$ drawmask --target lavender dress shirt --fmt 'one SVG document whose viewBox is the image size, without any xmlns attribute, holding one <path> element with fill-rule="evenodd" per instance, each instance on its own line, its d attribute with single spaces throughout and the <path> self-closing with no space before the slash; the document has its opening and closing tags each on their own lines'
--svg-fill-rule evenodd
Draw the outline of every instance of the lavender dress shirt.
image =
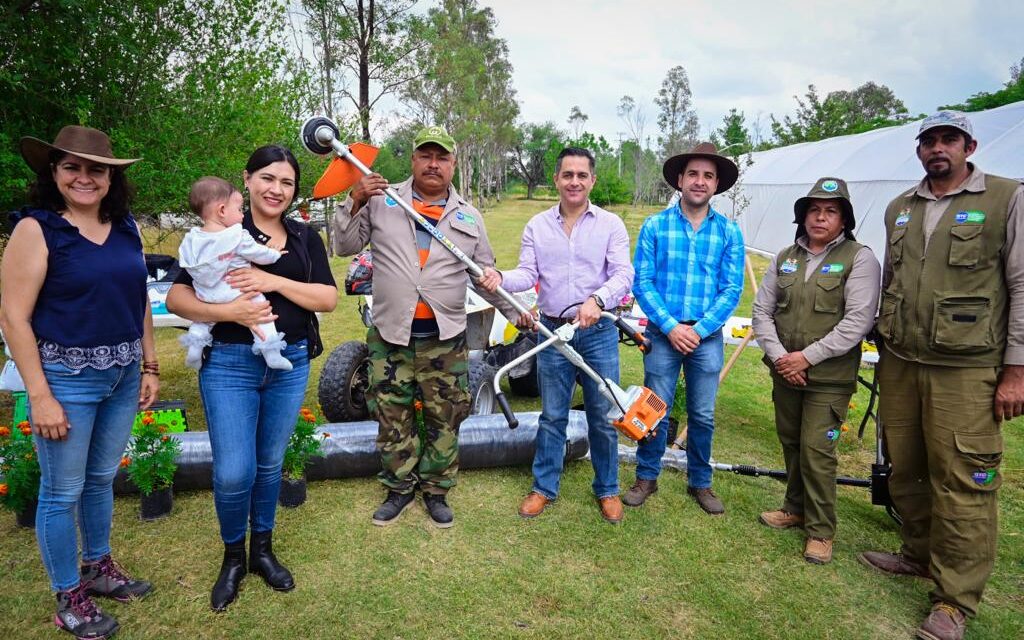
<svg viewBox="0 0 1024 640">
<path fill-rule="evenodd" d="M 502 287 L 513 293 L 529 289 L 539 282 L 538 305 L 543 315 L 556 316 L 572 304 L 585 302 L 590 295 L 597 294 L 609 309 L 613 309 L 632 286 L 634 271 L 629 255 L 629 238 L 624 224 L 618 215 L 588 203 L 588 209 L 576 222 L 568 237 L 562 228 L 562 217 L 557 205 L 532 217 L 523 231 L 518 268 L 502 272 Z M 574 317 L 578 309 L 574 307 L 565 312 L 565 317 Z"/>
</svg>

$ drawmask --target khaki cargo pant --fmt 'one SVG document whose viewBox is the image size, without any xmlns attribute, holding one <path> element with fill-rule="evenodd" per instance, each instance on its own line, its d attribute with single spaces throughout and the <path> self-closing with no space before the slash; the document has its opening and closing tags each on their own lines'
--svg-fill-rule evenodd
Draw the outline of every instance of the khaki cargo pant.
<svg viewBox="0 0 1024 640">
<path fill-rule="evenodd" d="M 424 493 L 444 494 L 455 485 L 458 466 L 458 433 L 461 423 L 470 412 L 467 349 L 464 333 L 446 340 L 435 338 L 412 338 L 408 346 L 390 344 L 383 340 L 376 328 L 371 327 L 367 335 L 370 363 L 367 403 L 370 415 L 380 423 L 376 444 L 381 457 L 382 469 L 378 477 L 385 486 L 400 493 L 413 492 L 418 484 Z M 422 435 L 415 417 L 416 389 L 420 389 L 424 427 Z"/>
<path fill-rule="evenodd" d="M 837 444 L 846 415 L 852 393 L 829 391 L 795 389 L 774 378 L 773 383 L 773 396 L 777 432 L 783 451 L 787 475 L 787 485 L 783 508 L 792 513 L 804 515 L 807 536 L 829 539 L 834 538 L 836 529 L 835 505 L 836 501 Z"/>
<path fill-rule="evenodd" d="M 993 416 L 993 401 L 997 382 L 998 368 L 965 368 L 925 365 L 903 360 L 882 349 L 878 373 L 880 385 L 880 410 L 887 455 L 893 467 L 889 485 L 893 501 L 903 519 L 901 552 L 914 561 L 928 564 L 937 584 L 929 597 L 954 605 L 973 617 L 994 564 L 997 532 L 997 492 L 1002 480 L 999 470 L 1003 449 L 1000 425 Z"/>
</svg>

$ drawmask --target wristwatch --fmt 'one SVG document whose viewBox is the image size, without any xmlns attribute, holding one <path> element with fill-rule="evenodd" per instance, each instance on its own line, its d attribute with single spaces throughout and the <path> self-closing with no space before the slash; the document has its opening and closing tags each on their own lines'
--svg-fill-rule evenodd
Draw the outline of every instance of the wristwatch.
<svg viewBox="0 0 1024 640">
<path fill-rule="evenodd" d="M 604 301 L 600 296 L 595 293 L 590 295 L 589 297 L 595 300 L 595 301 L 601 310 L 605 310 L 605 305 Z"/>
</svg>

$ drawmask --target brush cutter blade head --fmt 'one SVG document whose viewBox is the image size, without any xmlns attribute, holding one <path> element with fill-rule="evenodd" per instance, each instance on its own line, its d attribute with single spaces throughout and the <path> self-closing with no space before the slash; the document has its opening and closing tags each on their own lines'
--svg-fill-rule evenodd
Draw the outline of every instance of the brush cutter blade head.
<svg viewBox="0 0 1024 640">
<path fill-rule="evenodd" d="M 314 116 L 304 122 L 300 130 L 300 138 L 304 147 L 311 152 L 318 155 L 326 155 L 332 152 L 331 140 L 340 138 L 340 132 L 337 126 L 328 118 L 321 116 Z"/>
<path fill-rule="evenodd" d="M 350 188 L 364 175 L 355 165 L 340 157 L 335 156 L 315 186 L 313 192 L 313 198 L 318 199 L 336 195 Z M 372 166 L 379 152 L 378 148 L 364 143 L 354 143 L 348 147 L 349 152 L 368 167 Z"/>
<path fill-rule="evenodd" d="M 636 441 L 646 440 L 653 436 L 658 424 L 667 412 L 667 404 L 651 390 L 645 387 L 630 386 L 625 392 L 630 401 L 626 407 L 625 413 L 620 419 L 612 421 L 612 426 L 625 436 Z"/>
</svg>

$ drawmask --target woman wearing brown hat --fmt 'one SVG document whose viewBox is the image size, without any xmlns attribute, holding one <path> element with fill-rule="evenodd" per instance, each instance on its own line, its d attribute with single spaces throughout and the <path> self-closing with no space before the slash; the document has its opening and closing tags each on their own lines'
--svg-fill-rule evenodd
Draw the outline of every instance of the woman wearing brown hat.
<svg viewBox="0 0 1024 640">
<path fill-rule="evenodd" d="M 138 409 L 148 407 L 157 397 L 159 383 L 152 323 L 146 290 L 147 273 L 139 230 L 129 210 L 131 190 L 123 170 L 138 159 L 116 159 L 107 134 L 87 127 L 65 126 L 52 144 L 30 137 L 21 139 L 21 154 L 37 176 L 29 193 L 30 205 L 11 215 L 15 226 L 3 256 L 0 325 L 27 387 L 30 420 L 42 471 L 35 528 L 41 555 L 57 599 L 56 625 L 79 638 L 104 638 L 116 632 L 119 623 L 97 607 L 90 596 L 105 596 L 124 602 L 147 595 L 152 584 L 132 578 L 112 559 L 109 541 L 113 507 L 112 485 Z M 79 566 L 78 532 L 82 548 Z"/>
<path fill-rule="evenodd" d="M 803 527 L 807 533 L 803 558 L 814 564 L 830 562 L 836 526 L 835 503 L 836 449 L 851 396 L 856 389 L 862 339 L 873 325 L 880 284 L 880 266 L 871 249 L 854 241 L 855 220 L 845 181 L 835 178 L 821 178 L 806 196 L 795 202 L 796 241 L 773 258 L 753 306 L 753 329 L 772 375 L 777 431 L 783 450 L 787 474 L 787 487 L 782 508 L 760 514 L 760 523 L 773 528 Z"/>
</svg>

